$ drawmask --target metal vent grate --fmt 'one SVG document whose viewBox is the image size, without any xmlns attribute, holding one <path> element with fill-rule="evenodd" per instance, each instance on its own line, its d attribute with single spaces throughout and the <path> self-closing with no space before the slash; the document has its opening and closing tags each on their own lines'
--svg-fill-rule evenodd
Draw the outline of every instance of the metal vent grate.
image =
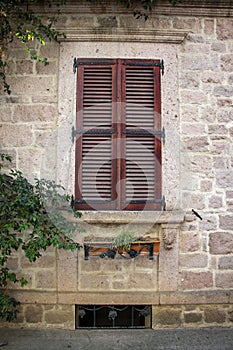
<svg viewBox="0 0 233 350">
<path fill-rule="evenodd" d="M 76 328 L 106 328 L 110 329 L 115 328 L 151 328 L 151 305 L 76 305 Z"/>
</svg>

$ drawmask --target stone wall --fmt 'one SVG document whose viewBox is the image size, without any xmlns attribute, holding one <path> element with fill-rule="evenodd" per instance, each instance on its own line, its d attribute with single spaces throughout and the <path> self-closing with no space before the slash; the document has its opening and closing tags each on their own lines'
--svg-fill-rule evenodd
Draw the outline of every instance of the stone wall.
<svg viewBox="0 0 233 350">
<path fill-rule="evenodd" d="M 143 303 L 153 305 L 152 327 L 194 327 L 219 325 L 233 326 L 233 142 L 232 84 L 233 80 L 233 27 L 232 8 L 226 0 L 218 8 L 210 3 L 201 7 L 198 1 L 184 3 L 173 8 L 166 2 L 159 3 L 149 21 L 137 20 L 121 6 L 115 7 L 107 2 L 102 6 L 87 3 L 79 6 L 74 2 L 68 3 L 57 26 L 67 33 L 67 38 L 41 46 L 39 54 L 48 56 L 50 63 L 47 67 L 31 60 L 21 47 L 13 43 L 9 50 L 10 63 L 8 70 L 12 93 L 9 97 L 1 93 L 0 117 L 1 121 L 0 134 L 1 148 L 13 156 L 15 166 L 22 171 L 33 181 L 33 177 L 52 179 L 64 185 L 68 192 L 73 193 L 74 173 L 74 146 L 71 139 L 71 129 L 75 116 L 75 92 L 76 80 L 72 66 L 74 57 L 116 57 L 165 59 L 165 74 L 162 80 L 162 117 L 166 132 L 166 143 L 163 150 L 163 187 L 167 204 L 167 212 L 137 215 L 133 213 L 84 213 L 80 224 L 85 226 L 86 232 L 76 236 L 80 242 L 88 235 L 111 237 L 124 226 L 134 230 L 161 240 L 160 256 L 151 261 L 144 256 L 128 261 L 117 259 L 113 261 L 92 258 L 84 261 L 83 252 L 73 253 L 49 250 L 35 265 L 30 265 L 20 253 L 12 257 L 10 267 L 16 271 L 23 271 L 30 283 L 25 287 L 12 286 L 12 295 L 21 300 L 21 311 L 14 325 L 75 328 L 75 304 L 139 304 Z M 202 220 L 192 213 L 192 209 L 199 213 Z"/>
</svg>

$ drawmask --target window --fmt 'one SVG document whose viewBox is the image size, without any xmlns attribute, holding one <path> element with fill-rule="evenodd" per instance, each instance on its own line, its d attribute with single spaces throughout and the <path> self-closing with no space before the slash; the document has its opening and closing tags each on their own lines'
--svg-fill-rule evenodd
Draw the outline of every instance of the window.
<svg viewBox="0 0 233 350">
<path fill-rule="evenodd" d="M 151 313 L 152 309 L 151 305 L 76 305 L 75 313 L 76 317 L 76 328 L 151 328 Z"/>
<path fill-rule="evenodd" d="M 161 139 L 163 135 L 161 128 L 161 97 L 160 80 L 161 60 L 141 60 L 107 59 L 99 60 L 77 59 L 77 115 L 75 135 L 76 139 L 75 207 L 79 209 L 110 210 L 161 210 L 163 202 L 161 184 Z"/>
</svg>

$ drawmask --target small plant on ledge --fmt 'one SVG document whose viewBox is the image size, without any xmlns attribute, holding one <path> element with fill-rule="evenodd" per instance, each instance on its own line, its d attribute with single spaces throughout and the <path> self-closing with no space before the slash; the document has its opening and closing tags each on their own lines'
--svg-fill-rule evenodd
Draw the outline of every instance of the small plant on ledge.
<svg viewBox="0 0 233 350">
<path fill-rule="evenodd" d="M 137 240 L 141 240 L 138 238 L 136 238 L 135 234 L 131 232 L 123 231 L 122 231 L 114 238 L 113 243 L 112 245 L 113 249 L 129 251 L 131 247 L 132 242 L 136 241 Z"/>
</svg>

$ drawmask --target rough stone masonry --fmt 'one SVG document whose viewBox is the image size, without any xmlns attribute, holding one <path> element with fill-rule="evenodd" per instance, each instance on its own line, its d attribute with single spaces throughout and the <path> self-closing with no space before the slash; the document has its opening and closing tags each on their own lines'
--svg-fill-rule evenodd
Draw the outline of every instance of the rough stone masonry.
<svg viewBox="0 0 233 350">
<path fill-rule="evenodd" d="M 113 1 L 92 2 L 68 1 L 56 26 L 66 32 L 66 38 L 61 38 L 59 42 L 50 42 L 39 48 L 39 53 L 49 59 L 50 64 L 46 66 L 31 60 L 21 46 L 14 42 L 10 45 L 8 74 L 12 92 L 10 97 L 1 92 L 0 117 L 1 124 L 0 131 L 1 149 L 13 156 L 13 165 L 24 172 L 32 182 L 34 177 L 52 179 L 64 185 L 68 192 L 73 193 L 74 179 L 74 147 L 71 140 L 71 129 L 74 119 L 76 78 L 72 66 L 74 57 L 97 58 L 148 58 L 165 59 L 165 73 L 162 79 L 162 118 L 166 131 L 166 143 L 163 150 L 163 187 L 167 204 L 167 211 L 158 213 L 152 212 L 138 221 L 136 213 L 83 213 L 80 224 L 86 227 L 86 233 L 76 235 L 81 242 L 85 236 L 92 235 L 97 239 L 101 236 L 114 236 L 115 231 L 130 223 L 134 230 L 161 239 L 161 248 L 159 257 L 152 260 L 142 257 L 127 261 L 118 259 L 113 261 L 95 258 L 84 261 L 83 251 L 72 253 L 50 250 L 35 264 L 28 263 L 20 252 L 12 257 L 9 268 L 18 272 L 22 271 L 29 283 L 25 288 L 13 285 L 10 293 L 21 301 L 20 313 L 13 325 L 28 327 L 54 327 L 75 329 L 75 305 L 90 304 L 152 304 L 152 328 L 175 327 L 233 326 L 233 99 L 233 11 L 231 1 L 185 1 L 173 8 L 168 1 L 158 1 L 148 21 L 134 18 L 131 12 Z M 202 220 L 193 214 L 192 209 L 199 213 Z M 38 12 L 48 11 L 43 6 Z"/>
</svg>

